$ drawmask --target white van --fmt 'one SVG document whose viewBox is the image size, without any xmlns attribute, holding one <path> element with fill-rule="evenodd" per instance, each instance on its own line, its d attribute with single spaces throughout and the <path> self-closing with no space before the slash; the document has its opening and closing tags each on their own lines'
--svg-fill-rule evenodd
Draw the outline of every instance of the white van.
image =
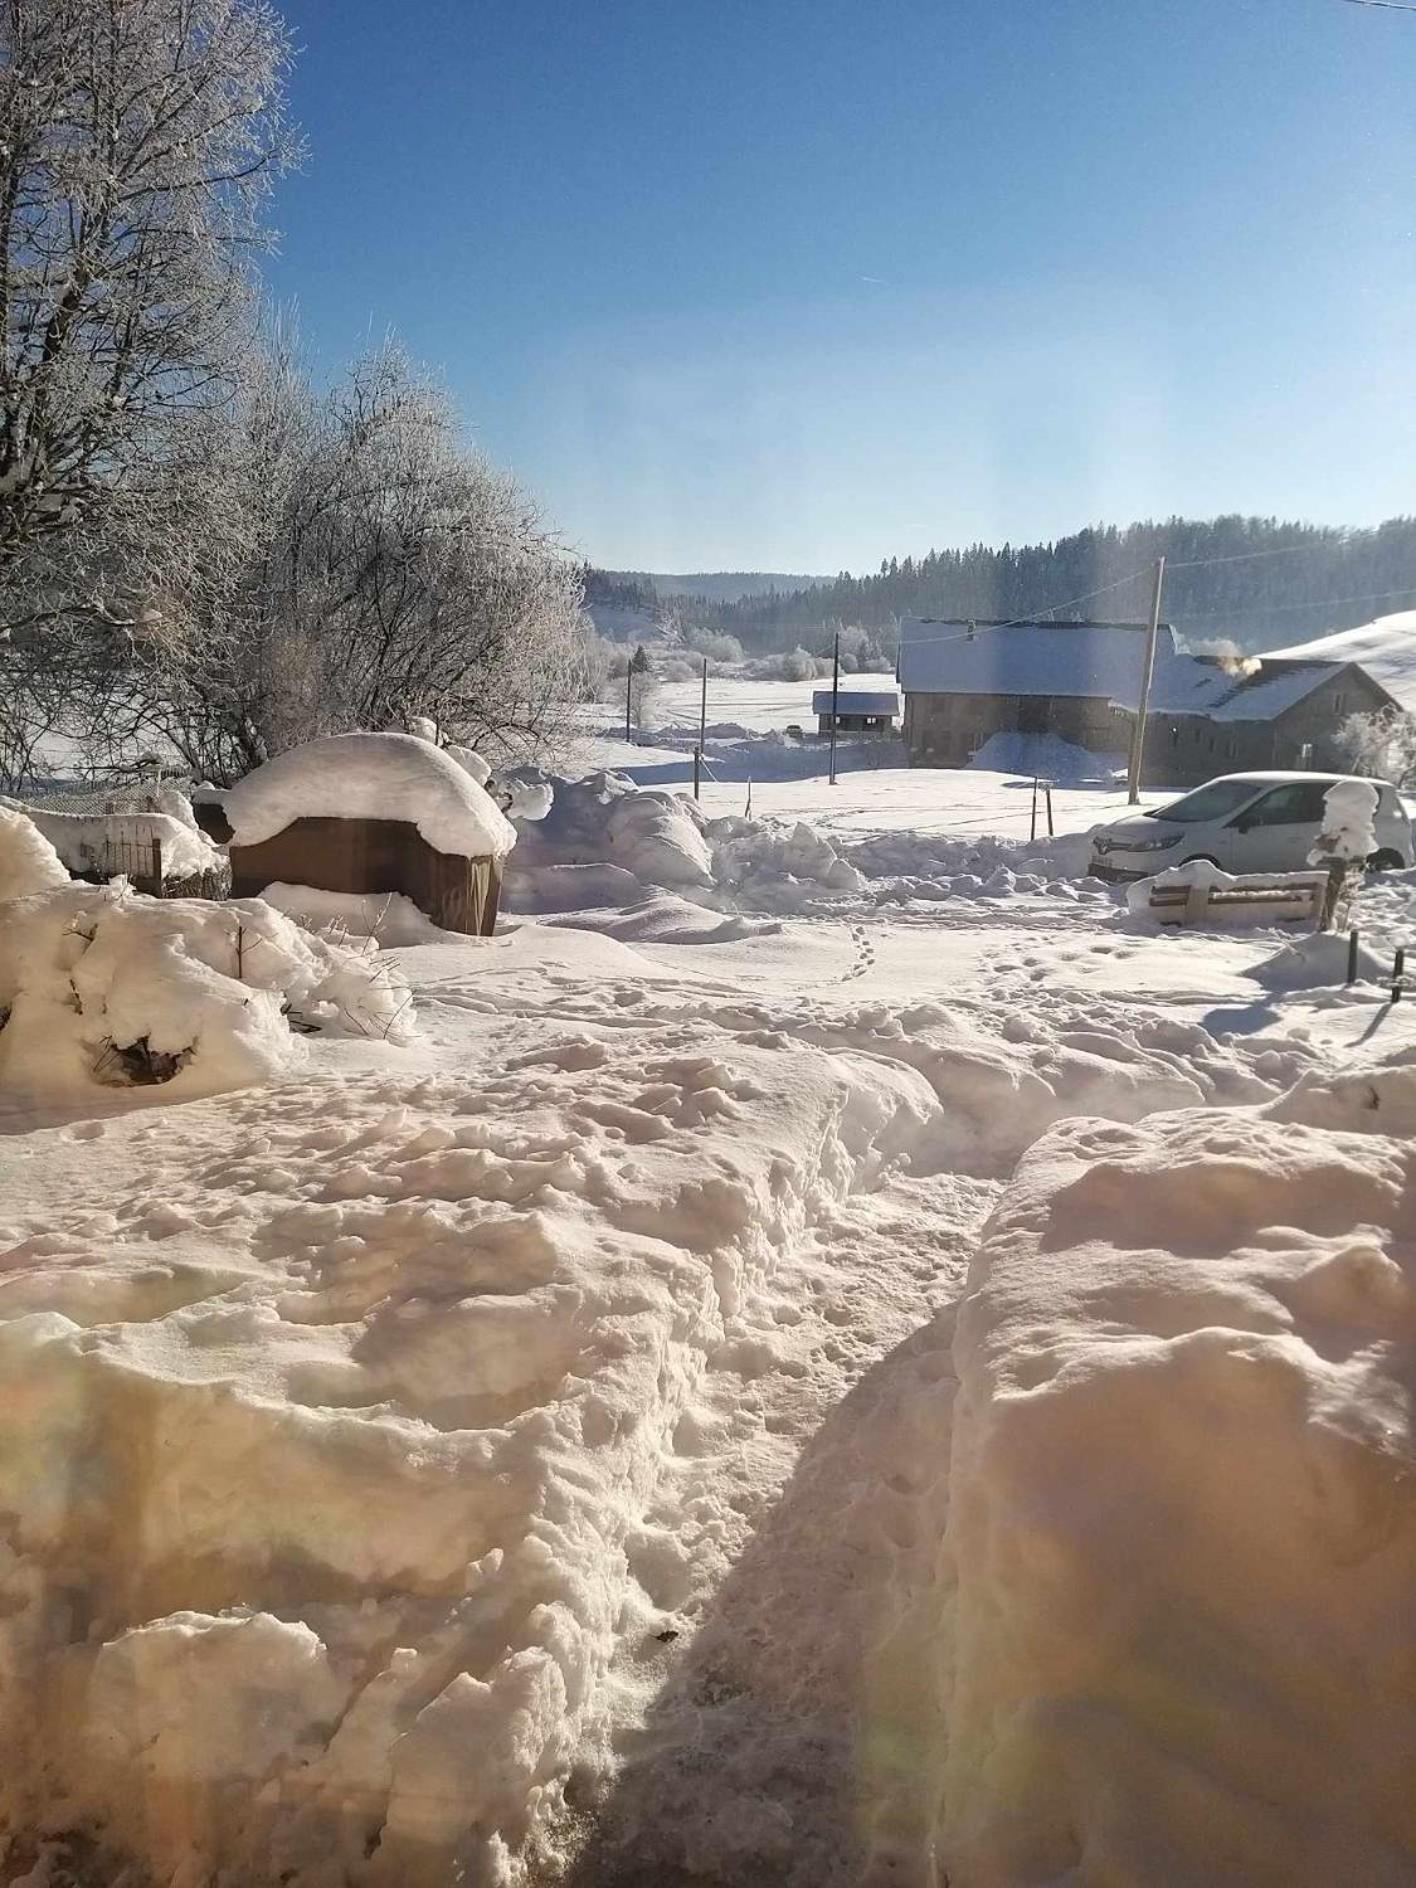
<svg viewBox="0 0 1416 1888">
<path fill-rule="evenodd" d="M 1207 860 L 1234 874 L 1307 870 L 1309 854 L 1321 830 L 1326 792 L 1342 776 L 1304 772 L 1255 772 L 1218 777 L 1176 801 L 1095 829 L 1092 834 L 1092 875 L 1114 883 L 1132 882 L 1196 859 Z M 1377 848 L 1368 863 L 1371 869 L 1407 868 L 1413 861 L 1411 824 L 1393 785 L 1373 780 L 1379 795 L 1375 824 Z"/>
</svg>

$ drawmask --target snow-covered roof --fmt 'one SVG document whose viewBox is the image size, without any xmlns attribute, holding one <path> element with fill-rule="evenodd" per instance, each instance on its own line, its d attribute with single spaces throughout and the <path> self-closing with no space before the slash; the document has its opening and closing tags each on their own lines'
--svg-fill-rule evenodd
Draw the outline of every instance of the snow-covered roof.
<svg viewBox="0 0 1416 1888">
<path fill-rule="evenodd" d="M 1120 623 L 982 622 L 907 618 L 902 621 L 898 676 L 905 693 L 1004 694 L 1107 698 L 1133 707 L 1139 697 L 1145 648 L 1145 625 Z M 1163 624 L 1158 642 L 1157 674 L 1177 659 L 1173 631 Z"/>
<path fill-rule="evenodd" d="M 1229 721 L 1274 719 L 1333 677 L 1345 664 L 1324 662 L 1278 666 L 1265 659 L 1254 675 L 1242 678 L 1226 697 L 1212 710 L 1215 720 Z"/>
<path fill-rule="evenodd" d="M 1180 656 L 1157 676 L 1150 699 L 1153 714 L 1203 714 L 1216 721 L 1231 722 L 1275 719 L 1337 674 L 1345 664 L 1319 661 L 1295 663 L 1266 657 L 1254 661 L 1252 668 L 1241 673 L 1211 657 Z"/>
<path fill-rule="evenodd" d="M 437 851 L 463 857 L 505 856 L 517 842 L 515 830 L 480 784 L 448 754 L 420 737 L 398 733 L 352 733 L 323 737 L 285 751 L 245 777 L 223 797 L 236 846 L 258 845 L 300 817 L 334 817 L 402 821 L 414 824 L 424 840 Z"/>
<path fill-rule="evenodd" d="M 1118 707 L 1136 709 L 1144 660 L 1145 626 L 1128 624 L 975 623 L 971 636 L 968 623 L 907 619 L 902 623 L 899 674 L 905 692 L 1105 697 Z M 1275 719 L 1358 657 L 1346 654 L 1330 660 L 1262 658 L 1250 673 L 1240 673 L 1211 656 L 1194 656 L 1178 648 L 1172 629 L 1161 626 L 1149 705 L 1152 714 L 1199 714 L 1224 722 Z M 1416 655 L 1410 661 L 1413 698 L 1416 694 Z M 1416 642 L 1416 614 L 1410 616 Z"/>
<path fill-rule="evenodd" d="M 842 688 L 836 694 L 837 707 L 835 711 L 843 715 L 893 716 L 901 713 L 901 699 L 898 690 L 863 690 Z M 819 715 L 833 713 L 833 690 L 828 687 L 814 691 L 812 702 L 812 712 Z"/>
<path fill-rule="evenodd" d="M 1325 660 L 1340 663 L 1355 663 L 1405 709 L 1416 711 L 1416 609 L 1384 615 L 1369 623 L 1272 652 L 1273 657 Z"/>
</svg>

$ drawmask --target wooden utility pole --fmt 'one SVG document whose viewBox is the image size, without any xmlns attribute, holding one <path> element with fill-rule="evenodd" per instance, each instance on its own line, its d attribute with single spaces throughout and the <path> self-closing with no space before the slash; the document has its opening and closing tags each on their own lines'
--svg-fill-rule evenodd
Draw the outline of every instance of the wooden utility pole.
<svg viewBox="0 0 1416 1888">
<path fill-rule="evenodd" d="M 633 698 L 634 672 L 631 661 L 626 673 L 625 735 L 626 744 L 631 741 L 632 702 Z"/>
<path fill-rule="evenodd" d="M 702 664 L 699 742 L 695 753 L 693 794 L 696 801 L 700 796 L 700 778 L 703 752 L 706 738 L 706 711 L 708 668 L 708 658 L 703 656 Z"/>
<path fill-rule="evenodd" d="M 830 739 L 830 771 L 829 784 L 834 786 L 837 782 L 836 762 L 839 688 L 839 637 L 840 633 L 838 629 L 835 634 L 833 648 L 833 672 L 832 705 Z"/>
<path fill-rule="evenodd" d="M 1128 772 L 1128 802 L 1135 805 L 1139 798 L 1145 736 L 1155 661 L 1162 600 L 1165 559 L 1163 555 L 1156 561 L 1152 603 L 1145 648 L 1140 694 L 1130 749 Z"/>
</svg>

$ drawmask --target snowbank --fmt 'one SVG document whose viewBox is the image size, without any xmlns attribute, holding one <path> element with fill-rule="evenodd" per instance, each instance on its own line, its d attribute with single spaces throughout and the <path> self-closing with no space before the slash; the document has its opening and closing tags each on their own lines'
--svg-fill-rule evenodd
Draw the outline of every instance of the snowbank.
<svg viewBox="0 0 1416 1888">
<path fill-rule="evenodd" d="M 224 809 L 233 829 L 233 845 L 253 847 L 301 817 L 338 817 L 405 821 L 415 825 L 426 842 L 438 851 L 457 856 L 502 858 L 517 843 L 515 830 L 466 766 L 428 741 L 413 735 L 393 733 L 353 733 L 320 738 L 282 753 L 247 775 L 224 795 Z"/>
<path fill-rule="evenodd" d="M 131 862 L 132 875 L 148 875 L 154 845 L 159 846 L 164 880 L 196 878 L 224 867 L 226 856 L 195 825 L 168 812 L 136 812 L 96 815 L 45 812 L 37 808 L 26 808 L 29 817 L 55 848 L 66 867 L 75 875 L 110 868 L 115 855 Z"/>
<path fill-rule="evenodd" d="M 1038 734 L 999 732 L 990 736 L 970 757 L 969 768 L 1024 776 L 1074 785 L 1111 780 L 1118 771 L 1124 772 L 1126 761 L 1124 754 L 1095 754 L 1052 733 Z"/>
<path fill-rule="evenodd" d="M 35 1100 L 75 1100 L 103 1088 L 156 1083 L 158 1099 L 173 1101 L 256 1084 L 285 1074 L 303 1058 L 286 1011 L 315 1027 L 400 1041 L 412 1034 L 412 1007 L 403 981 L 371 955 L 311 938 L 262 901 L 155 900 L 112 886 L 66 885 L 5 903 L 0 943 L 0 1087 Z"/>
<path fill-rule="evenodd" d="M 912 1072 L 778 1041 L 686 1048 L 681 1027 L 519 1033 L 516 1053 L 475 1074 L 286 1086 L 245 1100 L 234 1145 L 231 1115 L 199 1117 L 183 1165 L 161 1167 L 161 1146 L 52 1234 L 14 1228 L 15 1262 L 0 1281 L 0 1399 L 23 1414 L 23 1447 L 0 1447 L 0 1649 L 10 1681 L 0 1694 L 0 1807 L 10 1831 L 80 1834 L 93 1880 L 117 1880 L 124 1858 L 162 1888 L 201 1879 L 398 1888 L 520 1879 L 515 1860 L 554 1816 L 598 1710 L 604 1669 L 626 1629 L 655 1653 L 694 1576 L 685 1550 L 649 1514 L 667 1462 L 692 1459 L 706 1371 L 728 1372 L 744 1399 L 777 1364 L 770 1282 L 815 1213 L 876 1178 L 918 1142 L 934 1104 Z M 72 1145 L 36 1134 L 35 1158 Z"/>
<path fill-rule="evenodd" d="M 345 937 L 371 938 L 384 948 L 441 942 L 460 935 L 443 931 L 409 898 L 399 893 L 375 894 L 340 893 L 302 885 L 275 882 L 263 888 L 259 898 L 307 930 L 336 939 Z"/>
<path fill-rule="evenodd" d="M 25 813 L 0 805 L 0 901 L 21 897 L 70 884 L 70 876 L 53 845 Z"/>
<path fill-rule="evenodd" d="M 619 872 L 617 902 L 653 888 L 672 889 L 707 902 L 730 903 L 784 915 L 830 900 L 996 897 L 1044 891 L 1060 896 L 1109 896 L 1098 882 L 1086 878 L 1091 843 L 1083 832 L 1024 843 L 979 836 L 961 839 L 903 831 L 850 842 L 810 824 L 730 815 L 712 819 L 685 793 L 639 788 L 623 776 L 603 771 L 579 781 L 557 781 L 550 814 L 537 826 L 525 826 L 507 883 L 508 908 L 541 913 L 604 900 L 576 894 L 570 873 Z"/>
<path fill-rule="evenodd" d="M 1344 933 L 1316 933 L 1284 945 L 1277 953 L 1250 969 L 1247 974 L 1264 987 L 1275 991 L 1312 989 L 1347 984 L 1349 962 L 1349 939 Z M 1359 944 L 1356 966 L 1357 977 L 1368 982 L 1378 981 L 1390 975 L 1391 965 L 1380 960 L 1369 950 Z"/>
<path fill-rule="evenodd" d="M 1345 1084 L 1341 1099 L 1319 1082 L 1262 1111 L 1157 1115 L 1136 1128 L 1076 1119 L 1054 1129 L 1027 1154 L 974 1264 L 955 1345 L 961 1383 L 951 1482 L 950 1554 L 958 1576 L 956 1623 L 933 1654 L 952 1672 L 941 1852 L 952 1879 L 973 1883 L 1080 1881 L 1325 1888 L 1337 1880 L 1396 1886 L 1416 1876 L 1416 1726 L 1405 1659 L 1416 1558 L 1411 1382 L 1415 1361 L 1407 1167 L 1409 1130 L 1416 1076 L 1408 1066 Z"/>
</svg>

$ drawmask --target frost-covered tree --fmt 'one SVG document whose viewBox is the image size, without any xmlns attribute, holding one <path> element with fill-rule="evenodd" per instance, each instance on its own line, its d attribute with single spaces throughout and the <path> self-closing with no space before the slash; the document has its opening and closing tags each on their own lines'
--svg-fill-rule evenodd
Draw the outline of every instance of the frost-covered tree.
<svg viewBox="0 0 1416 1888">
<path fill-rule="evenodd" d="M 579 566 L 561 553 L 516 483 L 464 446 L 448 401 L 390 348 L 357 365 L 327 397 L 313 394 L 287 348 L 276 348 L 261 375 L 251 375 L 219 445 L 226 458 L 218 480 L 233 499 L 222 561 L 226 574 L 185 636 L 154 641 L 144 668 L 142 725 L 160 731 L 197 771 L 228 780 L 290 744 L 324 732 L 407 725 L 411 716 L 429 716 L 455 740 L 509 760 L 546 755 L 567 737 L 571 704 L 581 696 L 585 650 Z"/>
<path fill-rule="evenodd" d="M 1353 714 L 1338 727 L 1336 743 L 1354 772 L 1390 781 L 1401 787 L 1416 781 L 1416 716 L 1398 707 L 1388 707 L 1369 713 Z"/>
<path fill-rule="evenodd" d="M 252 289 L 247 258 L 263 239 L 261 204 L 272 178 L 295 154 L 283 113 L 283 80 L 290 53 L 285 28 L 265 0 L 0 0 L 0 570 L 33 544 L 69 532 L 122 494 L 139 497 L 119 537 L 131 559 L 135 532 L 192 416 L 228 400 L 247 332 Z M 59 573 L 51 570 L 46 597 L 57 602 Z"/>
</svg>

